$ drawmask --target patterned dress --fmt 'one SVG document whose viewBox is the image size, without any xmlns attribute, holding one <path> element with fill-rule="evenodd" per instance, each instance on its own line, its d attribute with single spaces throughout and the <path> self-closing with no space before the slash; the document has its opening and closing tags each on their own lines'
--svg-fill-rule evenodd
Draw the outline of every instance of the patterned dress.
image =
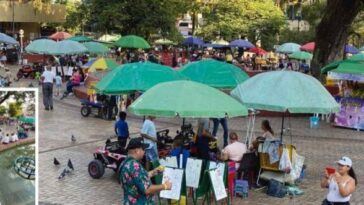
<svg viewBox="0 0 364 205">
<path fill-rule="evenodd" d="M 119 177 L 121 183 L 124 191 L 124 195 L 123 204 L 126 205 L 154 205 L 153 199 L 153 195 L 146 195 L 145 193 L 148 188 L 152 184 L 147 172 L 138 161 L 128 156 L 120 166 L 121 167 Z"/>
</svg>

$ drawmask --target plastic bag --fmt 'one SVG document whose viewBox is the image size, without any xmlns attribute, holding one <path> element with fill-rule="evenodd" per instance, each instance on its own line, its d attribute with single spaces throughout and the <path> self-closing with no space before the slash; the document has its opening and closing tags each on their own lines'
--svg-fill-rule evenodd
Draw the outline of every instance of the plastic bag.
<svg viewBox="0 0 364 205">
<path fill-rule="evenodd" d="M 283 148 L 283 150 L 279 164 L 279 170 L 286 172 L 286 173 L 290 173 L 290 172 L 292 169 L 292 164 L 289 157 L 289 153 L 287 148 Z"/>
</svg>

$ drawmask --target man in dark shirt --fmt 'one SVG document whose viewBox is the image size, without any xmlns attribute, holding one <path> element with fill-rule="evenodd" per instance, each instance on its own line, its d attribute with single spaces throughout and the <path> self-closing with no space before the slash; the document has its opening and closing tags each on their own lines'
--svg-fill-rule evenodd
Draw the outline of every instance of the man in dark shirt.
<svg viewBox="0 0 364 205">
<path fill-rule="evenodd" d="M 126 121 L 126 116 L 127 116 L 125 112 L 120 112 L 119 115 L 119 119 L 115 124 L 115 134 L 116 134 L 118 138 L 119 144 L 122 148 L 125 148 L 127 141 L 128 137 L 129 139 L 129 134 L 128 125 Z"/>
</svg>

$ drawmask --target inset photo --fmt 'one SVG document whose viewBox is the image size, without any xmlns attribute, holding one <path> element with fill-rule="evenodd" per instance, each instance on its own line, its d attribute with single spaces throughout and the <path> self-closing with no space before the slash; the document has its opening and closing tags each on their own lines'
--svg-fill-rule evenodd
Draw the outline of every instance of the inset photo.
<svg viewBox="0 0 364 205">
<path fill-rule="evenodd" d="M 32 205 L 36 204 L 36 121 L 37 111 L 36 113 L 37 94 L 37 90 L 33 89 L 0 89 L 0 177 L 0 205 Z"/>
</svg>

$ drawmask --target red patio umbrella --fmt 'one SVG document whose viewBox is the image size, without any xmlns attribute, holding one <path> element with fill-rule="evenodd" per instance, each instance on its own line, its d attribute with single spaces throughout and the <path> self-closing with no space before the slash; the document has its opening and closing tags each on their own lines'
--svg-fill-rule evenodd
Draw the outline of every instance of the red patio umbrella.
<svg viewBox="0 0 364 205">
<path fill-rule="evenodd" d="M 72 37 L 72 35 L 66 32 L 57 32 L 49 36 L 49 38 L 55 40 L 59 41 L 57 40 L 62 40 Z"/>
<path fill-rule="evenodd" d="M 315 48 L 315 42 L 310 42 L 308 43 L 307 43 L 301 46 L 300 49 L 300 50 L 304 51 L 313 52 Z"/>
<path fill-rule="evenodd" d="M 256 48 L 252 48 L 247 51 L 250 52 L 254 53 L 258 55 L 262 55 L 267 53 L 268 52 L 263 49 L 258 47 L 254 47 Z"/>
</svg>

